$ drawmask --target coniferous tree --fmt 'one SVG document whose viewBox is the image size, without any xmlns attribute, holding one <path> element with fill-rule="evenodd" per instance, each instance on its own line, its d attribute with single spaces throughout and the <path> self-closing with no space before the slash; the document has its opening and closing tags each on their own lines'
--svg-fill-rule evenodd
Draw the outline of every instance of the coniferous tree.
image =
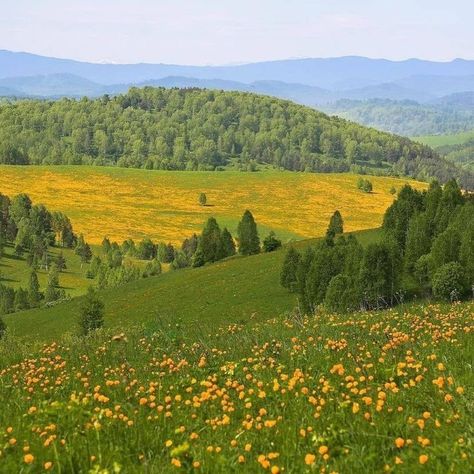
<svg viewBox="0 0 474 474">
<path fill-rule="evenodd" d="M 223 253 L 225 257 L 229 257 L 235 255 L 236 251 L 235 243 L 233 238 L 231 234 L 226 227 L 225 227 L 222 232 L 221 237 L 221 244 L 223 251 Z"/>
<path fill-rule="evenodd" d="M 38 279 L 36 272 L 32 270 L 29 277 L 28 296 L 29 304 L 32 308 L 39 304 L 41 297 L 40 291 L 40 287 Z"/>
<path fill-rule="evenodd" d="M 220 228 L 215 218 L 211 217 L 207 221 L 199 240 L 199 245 L 198 249 L 202 254 L 205 263 L 217 261 L 225 257 L 224 249 L 221 234 Z"/>
<path fill-rule="evenodd" d="M 251 255 L 260 253 L 260 240 L 258 235 L 257 226 L 255 222 L 254 218 L 252 214 L 249 210 L 246 210 L 238 226 L 238 231 L 239 253 L 242 255 Z"/>
<path fill-rule="evenodd" d="M 79 319 L 80 333 L 85 336 L 104 326 L 104 304 L 100 299 L 96 291 L 91 286 L 80 308 Z"/>
<path fill-rule="evenodd" d="M 290 247 L 286 254 L 280 276 L 280 282 L 282 286 L 290 291 L 296 291 L 298 282 L 297 276 L 298 270 L 301 260 L 301 256 L 294 247 Z"/>
<path fill-rule="evenodd" d="M 15 298 L 14 302 L 15 310 L 18 311 L 24 310 L 29 308 L 29 303 L 28 292 L 24 289 L 20 287 L 16 290 L 15 294 Z"/>
<path fill-rule="evenodd" d="M 59 272 L 63 272 L 62 271 L 67 269 L 67 265 L 66 260 L 64 257 L 63 253 L 61 252 L 57 257 L 55 263 Z"/>
</svg>

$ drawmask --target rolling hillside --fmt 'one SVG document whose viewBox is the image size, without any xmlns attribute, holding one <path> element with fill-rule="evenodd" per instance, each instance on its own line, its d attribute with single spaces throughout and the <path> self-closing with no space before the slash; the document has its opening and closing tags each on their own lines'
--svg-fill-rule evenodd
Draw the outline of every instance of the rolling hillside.
<svg viewBox="0 0 474 474">
<path fill-rule="evenodd" d="M 200 268 L 191 268 L 168 272 L 156 277 L 144 279 L 112 289 L 100 291 L 106 306 L 106 326 L 118 330 L 131 326 L 165 324 L 183 324 L 198 331 L 203 325 L 214 326 L 242 321 L 261 320 L 292 310 L 297 302 L 296 296 L 280 286 L 279 279 L 280 271 L 286 249 L 277 251 L 248 257 L 236 257 Z M 76 332 L 76 319 L 82 298 L 76 298 L 68 302 L 59 304 L 51 308 L 41 308 L 3 316 L 10 330 L 16 336 L 30 340 L 52 340 L 68 332 Z M 367 230 L 356 234 L 362 245 L 378 239 L 380 235 L 379 230 Z M 306 240 L 291 244 L 300 249 L 312 244 L 314 240 Z"/>
<path fill-rule="evenodd" d="M 312 109 L 277 99 L 245 93 L 183 89 L 167 89 L 146 88 L 130 90 L 127 94 L 111 98 L 107 96 L 96 100 L 20 101 L 0 106 L 0 164 L 89 164 L 154 169 L 181 170 L 219 170 L 233 168 L 250 171 L 264 167 L 301 171 L 334 172 L 363 171 L 375 174 L 411 176 L 420 179 L 436 178 L 443 183 L 455 176 L 467 190 L 474 187 L 474 175 L 460 170 L 434 153 L 431 149 L 402 137 L 387 134 L 317 112 Z"/>
<path fill-rule="evenodd" d="M 422 190 L 427 184 L 410 180 L 385 177 L 370 177 L 374 187 L 373 193 L 364 193 L 357 189 L 358 176 L 347 174 L 320 174 L 267 171 L 254 173 L 226 172 L 170 172 L 82 166 L 42 167 L 0 166 L 0 192 L 11 196 L 27 192 L 36 203 L 43 203 L 50 209 L 64 212 L 71 218 L 75 231 L 84 234 L 89 242 L 99 244 L 105 236 L 120 242 L 128 238 L 140 239 L 146 236 L 158 241 L 178 243 L 195 232 L 201 232 L 204 222 L 213 215 L 222 226 L 226 226 L 235 234 L 237 224 L 246 208 L 251 209 L 256 218 L 262 236 L 273 229 L 282 240 L 309 238 L 324 235 L 329 218 L 337 207 L 344 217 L 346 230 L 353 231 L 381 226 L 383 214 L 394 198 L 390 191 L 392 187 L 399 190 L 407 181 Z M 206 192 L 209 205 L 199 206 L 198 199 L 200 192 Z"/>
</svg>

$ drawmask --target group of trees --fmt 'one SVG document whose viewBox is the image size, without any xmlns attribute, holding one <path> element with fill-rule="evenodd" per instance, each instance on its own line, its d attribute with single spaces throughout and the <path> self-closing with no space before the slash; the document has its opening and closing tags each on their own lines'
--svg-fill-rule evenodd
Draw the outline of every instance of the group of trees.
<svg viewBox="0 0 474 474">
<path fill-rule="evenodd" d="M 407 185 L 401 189 L 395 202 L 385 213 L 382 239 L 363 248 L 353 235 L 342 236 L 342 219 L 338 212 L 332 217 L 326 238 L 300 255 L 293 247 L 288 250 L 281 273 L 281 284 L 291 291 L 299 293 L 301 306 L 304 312 L 314 312 L 320 304 L 333 311 L 344 312 L 360 308 L 367 309 L 386 307 L 402 301 L 406 295 L 411 296 L 433 294 L 437 299 L 456 300 L 467 296 L 474 288 L 474 198 L 467 194 L 463 195 L 456 181 L 452 180 L 443 187 L 434 181 L 426 192 L 420 192 Z"/>
<path fill-rule="evenodd" d="M 453 165 L 440 159 L 430 148 L 403 138 L 348 122 L 287 101 L 247 93 L 189 89 L 168 89 L 147 87 L 142 89 L 132 88 L 127 94 L 93 100 L 85 98 L 79 101 L 68 99 L 53 101 L 26 100 L 0 105 L 0 163 L 17 164 L 85 164 L 110 165 L 151 169 L 188 170 L 216 170 L 232 164 L 243 170 L 255 170 L 259 164 L 290 170 L 303 171 L 340 172 L 362 167 L 386 173 L 408 175 L 421 178 L 432 176 L 444 181 L 453 176 L 459 177 L 464 187 L 474 186 L 473 178 L 467 173 L 462 173 Z"/>
<path fill-rule="evenodd" d="M 59 275 L 66 267 L 66 262 L 62 252 L 52 259 L 50 249 L 53 245 L 69 249 L 76 245 L 77 239 L 73 231 L 72 225 L 68 217 L 58 212 L 51 212 L 43 205 L 34 205 L 28 195 L 20 194 L 11 199 L 4 195 L 0 194 L 0 257 L 1 259 L 6 245 L 13 247 L 14 253 L 18 258 L 24 257 L 27 265 L 31 268 L 27 287 L 15 289 L 0 283 L 0 315 L 37 306 L 43 301 L 49 303 L 65 297 L 65 292 L 60 288 Z M 48 278 L 45 291 L 41 293 L 36 270 L 42 269 L 48 272 Z"/>
</svg>

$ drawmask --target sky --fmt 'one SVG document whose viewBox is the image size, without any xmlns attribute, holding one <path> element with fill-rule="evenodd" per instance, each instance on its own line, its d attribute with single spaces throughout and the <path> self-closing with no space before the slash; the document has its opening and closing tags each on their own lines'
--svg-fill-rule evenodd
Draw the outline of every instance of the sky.
<svg viewBox="0 0 474 474">
<path fill-rule="evenodd" d="M 142 62 L 204 65 L 231 64 L 278 59 L 310 57 L 331 57 L 353 55 L 399 60 L 413 57 L 444 61 L 456 58 L 474 59 L 474 0 L 193 0 L 0 0 L 0 49 L 31 52 L 42 55 L 97 62 L 133 63 Z"/>
</svg>

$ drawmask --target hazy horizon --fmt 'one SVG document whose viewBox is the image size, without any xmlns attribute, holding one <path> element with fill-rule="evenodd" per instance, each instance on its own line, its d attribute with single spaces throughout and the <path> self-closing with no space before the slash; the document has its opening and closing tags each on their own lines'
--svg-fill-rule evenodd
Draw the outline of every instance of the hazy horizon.
<svg viewBox="0 0 474 474">
<path fill-rule="evenodd" d="M 33 0 L 19 0 L 14 3 L 4 5 L 0 22 L 0 49 L 89 62 L 126 64 L 141 63 L 158 63 L 190 65 L 227 65 L 293 59 L 359 56 L 397 61 L 414 58 L 426 60 L 448 62 L 456 58 L 473 59 L 474 30 L 469 23 L 474 14 L 474 2 L 467 0 L 453 0 L 448 4 L 443 0 L 397 0 L 378 1 L 372 0 L 336 0 L 330 4 L 306 0 L 296 0 L 290 3 L 283 0 L 242 0 L 238 3 L 226 1 L 208 0 L 195 1 L 189 0 L 138 0 L 132 4 L 125 0 L 77 1 L 45 0 L 40 3 Z"/>
</svg>

